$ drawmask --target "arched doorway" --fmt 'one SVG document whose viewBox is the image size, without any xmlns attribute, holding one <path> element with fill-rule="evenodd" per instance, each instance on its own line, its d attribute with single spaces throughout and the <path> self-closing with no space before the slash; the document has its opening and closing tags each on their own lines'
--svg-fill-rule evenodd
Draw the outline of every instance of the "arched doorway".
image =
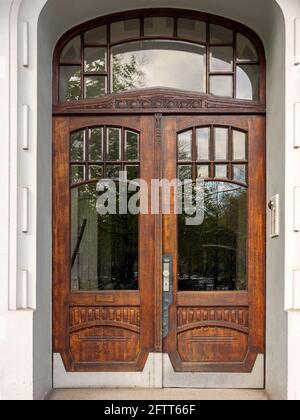
<svg viewBox="0 0 300 420">
<path fill-rule="evenodd" d="M 72 372 L 119 372 L 142 371 L 150 353 L 166 354 L 172 365 L 162 364 L 163 382 L 169 386 L 178 385 L 180 373 L 251 373 L 258 357 L 264 355 L 265 345 L 265 60 L 262 46 L 256 35 L 246 28 L 233 22 L 208 15 L 182 11 L 160 9 L 113 15 L 77 27 L 62 38 L 56 49 L 54 60 L 54 261 L 54 351 L 61 354 L 66 370 Z M 185 226 L 180 215 L 146 214 L 105 219 L 96 213 L 97 183 L 104 178 L 118 178 L 119 171 L 126 172 L 128 179 L 140 177 L 149 183 L 154 179 L 204 180 L 204 221 L 198 228 Z"/>
</svg>

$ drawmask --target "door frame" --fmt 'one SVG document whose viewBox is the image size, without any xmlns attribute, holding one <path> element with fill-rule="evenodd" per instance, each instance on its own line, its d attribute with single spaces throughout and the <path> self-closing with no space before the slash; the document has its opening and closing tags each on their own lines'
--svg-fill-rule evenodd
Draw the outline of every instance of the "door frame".
<svg viewBox="0 0 300 420">
<path fill-rule="evenodd" d="M 155 115 L 155 123 L 154 132 L 157 158 L 155 167 L 157 178 L 161 178 L 161 158 L 160 151 L 163 140 L 162 120 L 163 116 L 180 115 L 193 116 L 233 116 L 266 117 L 266 62 L 263 44 L 257 35 L 244 25 L 222 18 L 204 13 L 183 10 L 169 9 L 146 9 L 102 17 L 72 29 L 60 39 L 55 50 L 53 65 L 54 74 L 53 95 L 53 118 L 68 118 L 74 116 L 92 116 L 133 115 Z M 60 103 L 58 94 L 59 72 L 59 60 L 60 54 L 67 42 L 84 31 L 121 18 L 135 18 L 141 16 L 161 16 L 166 14 L 174 17 L 182 16 L 201 19 L 208 22 L 226 26 L 249 37 L 257 47 L 259 54 L 260 72 L 259 96 L 257 101 L 242 100 L 221 98 L 199 93 L 160 88 L 147 89 L 142 91 L 134 91 L 107 95 L 93 100 L 82 100 L 66 103 Z M 156 319 L 160 320 L 157 324 L 154 334 L 153 351 L 161 354 L 163 345 L 162 334 L 162 320 L 161 305 L 156 305 L 162 301 L 161 279 L 162 275 L 162 239 L 160 234 L 163 222 L 162 216 L 155 217 L 154 237 L 157 244 L 155 255 L 155 271 L 157 275 L 155 297 Z"/>
<path fill-rule="evenodd" d="M 69 350 L 69 338 L 66 334 L 68 322 L 68 292 L 65 281 L 63 288 L 60 278 L 69 278 L 69 263 L 66 264 L 65 255 L 70 260 L 69 240 L 70 236 L 69 225 L 62 221 L 70 219 L 70 207 L 69 182 L 65 185 L 69 177 L 69 148 L 63 143 L 68 142 L 70 132 L 89 126 L 102 125 L 123 125 L 133 129 L 138 127 L 155 141 L 146 149 L 147 177 L 160 179 L 168 177 L 164 165 L 164 156 L 173 152 L 167 149 L 171 143 L 162 139 L 171 135 L 175 143 L 179 131 L 200 124 L 230 125 L 241 129 L 250 130 L 261 138 L 265 138 L 265 118 L 261 116 L 187 116 L 170 116 L 161 114 L 142 116 L 103 116 L 54 117 L 53 190 L 53 299 L 54 306 L 53 317 L 53 332 L 54 352 L 61 354 L 67 371 L 93 372 L 97 367 L 102 371 L 134 372 L 143 370 L 150 352 L 169 353 L 172 364 L 177 372 L 251 372 L 258 354 L 264 353 L 265 341 L 265 297 L 265 271 L 265 246 L 261 246 L 265 241 L 265 211 L 260 214 L 259 228 L 263 227 L 264 237 L 259 237 L 250 230 L 252 243 L 256 244 L 253 248 L 253 254 L 249 256 L 248 265 L 255 254 L 255 249 L 260 249 L 260 264 L 253 272 L 252 281 L 256 281 L 254 277 L 262 279 L 256 288 L 252 289 L 249 298 L 241 291 L 238 301 L 224 292 L 225 306 L 251 302 L 256 309 L 250 317 L 250 328 L 254 329 L 259 324 L 259 334 L 250 338 L 250 353 L 243 364 L 229 365 L 200 365 L 182 363 L 177 352 L 172 348 L 170 337 L 163 341 L 162 330 L 163 293 L 162 288 L 162 254 L 171 253 L 175 255 L 173 277 L 174 285 L 177 278 L 176 266 L 177 246 L 173 240 L 173 247 L 165 244 L 170 239 L 169 232 L 166 238 L 163 226 L 167 224 L 175 236 L 177 227 L 176 215 L 147 215 L 145 226 L 151 240 L 152 248 L 146 247 L 139 251 L 143 253 L 151 253 L 152 249 L 153 273 L 145 269 L 143 274 L 148 280 L 148 287 L 152 284 L 151 300 L 146 295 L 140 300 L 141 308 L 145 307 L 149 316 L 153 315 L 153 322 L 147 322 L 143 329 L 147 332 L 143 346 L 143 350 L 135 363 L 120 364 L 92 365 L 73 363 Z M 257 207 L 264 208 L 265 198 L 265 142 L 256 142 L 256 149 L 251 152 L 260 156 L 258 168 L 249 177 L 258 175 L 264 179 L 259 196 L 254 194 L 255 201 L 248 199 L 249 214 L 252 214 Z M 122 298 L 117 292 L 104 292 L 102 300 L 96 299 L 98 304 L 108 306 L 113 293 L 117 296 L 115 303 L 120 303 Z M 130 305 L 139 303 L 138 293 L 133 292 L 125 292 Z M 214 306 L 217 301 L 216 297 L 206 292 L 204 297 Z M 179 122 L 178 126 L 165 131 L 168 121 Z M 72 305 L 80 305 L 80 299 L 75 296 L 71 299 Z M 184 305 L 188 303 L 183 292 L 179 300 Z M 87 293 L 85 299 L 94 298 L 95 294 Z M 151 161 L 152 147 L 155 151 L 155 160 Z M 178 164 L 174 154 L 174 162 L 169 163 L 171 167 Z M 176 319 L 174 305 L 170 311 Z M 175 330 L 171 329 L 171 337 L 175 338 Z M 61 190 L 65 190 L 65 195 L 61 197 Z M 140 228 L 140 239 L 142 235 Z M 144 242 L 140 240 L 140 245 Z"/>
</svg>

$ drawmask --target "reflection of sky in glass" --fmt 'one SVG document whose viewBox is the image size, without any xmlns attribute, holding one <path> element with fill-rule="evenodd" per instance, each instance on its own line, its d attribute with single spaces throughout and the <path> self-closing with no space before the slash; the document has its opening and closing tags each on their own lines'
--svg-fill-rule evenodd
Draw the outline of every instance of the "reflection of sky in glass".
<svg viewBox="0 0 300 420">
<path fill-rule="evenodd" d="M 258 100 L 259 74 L 259 66 L 253 65 L 246 65 L 242 66 L 237 66 L 237 99 L 254 100 Z"/>
<path fill-rule="evenodd" d="M 114 66 L 117 60 L 123 69 L 135 60 L 135 69 L 131 68 L 131 74 L 125 71 L 113 76 L 118 77 L 122 85 L 122 77 L 127 79 L 131 77 L 134 81 L 134 85 L 132 89 L 151 87 L 164 87 L 201 92 L 205 92 L 205 64 L 206 60 L 204 47 L 181 42 L 167 41 L 140 41 L 114 47 L 112 51 Z M 140 77 L 136 78 L 134 73 L 140 72 Z M 128 79 L 123 81 L 128 84 Z"/>
</svg>

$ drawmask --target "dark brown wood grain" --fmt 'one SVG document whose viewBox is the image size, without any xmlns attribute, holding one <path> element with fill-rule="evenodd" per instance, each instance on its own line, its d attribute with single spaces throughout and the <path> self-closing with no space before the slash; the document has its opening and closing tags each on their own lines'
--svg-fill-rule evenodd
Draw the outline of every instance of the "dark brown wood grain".
<svg viewBox="0 0 300 420">
<path fill-rule="evenodd" d="M 122 117 L 106 116 L 81 117 L 72 118 L 58 117 L 54 118 L 53 187 L 53 261 L 54 351 L 61 353 L 66 367 L 69 371 L 107 371 L 111 370 L 130 371 L 142 369 L 150 351 L 162 351 L 161 316 L 162 310 L 161 265 L 162 252 L 174 256 L 173 278 L 177 279 L 177 217 L 172 210 L 170 215 L 159 216 L 150 214 L 140 216 L 140 292 L 107 291 L 96 293 L 84 292 L 70 293 L 70 245 L 69 152 L 69 133 L 88 126 L 107 125 L 127 127 L 141 132 L 141 176 L 150 184 L 152 179 L 159 177 L 169 179 L 176 177 L 177 159 L 176 140 L 178 132 L 191 127 L 213 125 L 234 127 L 248 132 L 249 154 L 248 262 L 249 292 L 177 292 L 177 282 L 174 280 L 174 304 L 170 310 L 171 322 L 169 335 L 164 343 L 163 351 L 169 353 L 176 371 L 211 371 L 238 372 L 251 370 L 257 354 L 264 353 L 265 334 L 265 117 L 217 116 L 212 117 L 206 116 L 165 117 L 159 116 L 126 116 Z M 119 353 L 124 346 L 118 347 L 114 340 L 109 344 L 111 328 L 128 330 L 128 322 L 114 324 L 114 316 L 122 317 L 124 307 L 128 313 L 138 307 L 140 323 L 135 332 L 135 340 L 139 337 L 139 353 L 134 363 L 131 359 L 132 354 L 128 347 L 128 362 L 120 361 Z M 83 331 L 90 331 L 94 328 L 103 333 L 110 356 L 116 352 L 116 359 L 113 365 L 110 359 L 104 360 L 98 345 L 99 359 L 97 364 L 92 356 L 89 365 L 86 361 L 86 355 L 83 351 L 83 361 L 79 362 L 78 350 L 74 343 L 81 343 L 77 330 L 81 326 Z M 205 362 L 183 344 L 188 340 L 205 342 L 208 331 L 214 333 L 219 346 L 207 347 L 205 352 L 210 355 L 214 363 L 209 359 Z M 75 313 L 76 309 L 88 318 L 78 326 L 70 325 L 70 312 Z M 178 318 L 185 310 L 190 321 L 188 325 L 177 325 Z M 223 364 L 224 352 L 236 354 L 234 364 L 230 358 Z M 234 347 L 229 350 L 230 340 L 235 343 L 240 340 L 241 349 Z M 109 319 L 102 319 L 101 315 L 106 310 L 112 311 Z M 247 316 L 247 326 L 239 323 L 238 319 Z M 236 331 L 226 339 L 227 330 Z M 198 319 L 200 311 L 204 312 L 203 319 Z M 90 354 L 91 348 L 88 344 L 86 351 Z M 131 347 L 133 339 L 127 337 Z M 223 352 L 220 346 L 223 340 Z M 247 341 L 247 353 L 244 347 Z M 171 198 L 174 204 L 174 193 Z M 97 311 L 100 315 L 95 318 Z M 83 342 L 90 341 L 84 338 Z"/>
<path fill-rule="evenodd" d="M 192 92 L 178 91 L 174 89 L 160 88 L 150 88 L 145 90 L 122 93 L 112 94 L 93 100 L 83 100 L 58 104 L 53 106 L 53 115 L 77 115 L 126 114 L 150 114 L 161 113 L 186 115 L 197 114 L 221 114 L 226 115 L 234 113 L 235 114 L 248 115 L 265 114 L 266 110 L 266 103 L 258 103 L 246 100 L 220 98 L 208 95 Z"/>
<path fill-rule="evenodd" d="M 71 132 L 88 127 L 99 126 L 114 126 L 132 129 L 140 133 L 140 141 L 141 177 L 150 184 L 156 173 L 153 150 L 155 146 L 155 121 L 151 116 L 119 117 L 106 117 L 54 118 L 53 173 L 53 332 L 54 352 L 60 353 L 67 371 L 139 371 L 143 369 L 150 351 L 154 350 L 154 305 L 155 285 L 153 279 L 158 277 L 155 274 L 155 226 L 155 216 L 139 215 L 139 291 L 72 292 L 70 279 L 71 267 L 70 236 L 71 223 L 70 216 L 69 146 Z"/>
<path fill-rule="evenodd" d="M 149 351 L 168 352 L 174 367 L 178 372 L 247 372 L 252 370 L 257 354 L 264 353 L 265 343 L 265 148 L 265 118 L 252 116 L 186 116 L 168 117 L 150 116 L 54 117 L 54 143 L 53 166 L 54 179 L 53 198 L 53 238 L 54 246 L 53 255 L 54 351 L 61 353 L 67 370 L 72 371 L 134 371 L 143 369 Z M 172 179 L 176 177 L 177 165 L 177 133 L 194 127 L 215 125 L 236 128 L 248 132 L 249 195 L 248 206 L 248 272 L 249 286 L 247 292 L 177 292 L 177 218 L 171 205 L 171 215 L 141 215 L 139 227 L 140 245 L 139 251 L 140 277 L 140 291 L 76 292 L 70 293 L 70 211 L 69 188 L 69 135 L 73 130 L 102 124 L 129 128 L 141 132 L 141 177 L 150 184 L 152 179 L 161 178 Z M 172 254 L 174 263 L 174 304 L 170 309 L 170 332 L 162 347 L 161 319 L 162 309 L 161 253 Z M 189 342 L 203 343 L 203 354 L 209 354 L 207 361 L 185 344 Z M 121 329 L 119 344 L 111 333 Z M 135 314 L 132 319 L 136 319 L 138 309 L 138 326 L 131 322 L 130 314 Z M 106 342 L 107 360 L 103 348 L 103 342 Z M 80 354 L 77 345 L 84 349 Z M 93 339 L 95 333 L 100 341 Z M 132 354 L 132 347 L 138 350 Z M 80 363 L 79 354 L 84 358 Z M 171 196 L 174 205 L 174 192 Z M 129 346 L 126 351 L 125 340 Z M 92 347 L 95 353 L 91 355 Z"/>
<path fill-rule="evenodd" d="M 265 324 L 266 196 L 265 118 L 266 108 L 266 63 L 263 45 L 257 35 L 248 28 L 230 20 L 199 12 L 162 8 L 132 11 L 99 18 L 81 25 L 71 30 L 60 39 L 54 52 L 53 71 L 53 327 L 53 350 L 61 355 L 67 371 L 88 372 L 133 372 L 143 370 L 150 352 L 168 353 L 175 370 L 179 372 L 251 372 L 258 354 L 265 353 Z M 141 215 L 139 221 L 139 277 L 140 289 L 136 291 L 71 292 L 70 283 L 71 254 L 70 249 L 70 203 L 69 144 L 70 132 L 100 125 L 128 128 L 139 132 L 141 137 L 140 163 L 141 177 L 150 184 L 152 179 L 174 179 L 177 175 L 177 159 L 176 142 L 178 132 L 202 126 L 221 126 L 243 130 L 248 133 L 248 292 L 177 292 L 178 243 L 177 215 Z M 59 103 L 59 59 L 62 49 L 72 38 L 98 26 L 123 19 L 139 18 L 141 22 L 141 39 L 145 39 L 143 19 L 148 16 L 164 16 L 194 18 L 228 27 L 247 36 L 257 47 L 259 54 L 260 73 L 259 96 L 257 102 L 213 97 L 209 95 L 161 88 L 112 94 L 97 99 L 63 103 Z M 174 303 L 170 308 L 170 326 L 168 338 L 162 340 L 162 253 L 173 255 Z M 177 24 L 173 36 L 178 39 Z M 186 343 L 197 343 L 196 348 Z M 211 177 L 213 172 L 213 162 L 211 162 Z"/>
<path fill-rule="evenodd" d="M 177 281 L 174 281 L 174 304 L 170 309 L 170 328 L 169 335 L 164 342 L 164 351 L 169 353 L 174 369 L 179 372 L 251 372 L 258 354 L 264 354 L 265 348 L 265 245 L 266 215 L 265 204 L 266 200 L 265 179 L 265 118 L 250 116 L 177 116 L 179 117 L 165 117 L 163 127 L 164 134 L 163 153 L 163 176 L 170 180 L 176 178 L 177 166 L 176 141 L 178 133 L 195 127 L 208 126 L 221 126 L 243 130 L 248 133 L 248 233 L 247 256 L 248 290 L 244 292 L 178 292 Z M 177 215 L 163 215 L 163 252 L 173 256 L 174 266 L 173 278 L 177 279 L 178 250 L 177 231 Z"/>
</svg>

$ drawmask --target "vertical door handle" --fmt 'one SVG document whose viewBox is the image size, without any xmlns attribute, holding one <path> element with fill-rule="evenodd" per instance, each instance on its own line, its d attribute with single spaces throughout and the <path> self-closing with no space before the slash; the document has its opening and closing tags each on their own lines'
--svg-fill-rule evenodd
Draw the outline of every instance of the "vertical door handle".
<svg viewBox="0 0 300 420">
<path fill-rule="evenodd" d="M 169 333 L 169 308 L 173 303 L 173 261 L 171 255 L 163 255 L 163 269 L 162 273 L 163 279 L 163 338 L 167 337 Z"/>
<path fill-rule="evenodd" d="M 170 290 L 170 267 L 171 261 L 167 259 L 164 259 L 163 266 L 163 291 L 165 292 L 169 292 Z"/>
</svg>

